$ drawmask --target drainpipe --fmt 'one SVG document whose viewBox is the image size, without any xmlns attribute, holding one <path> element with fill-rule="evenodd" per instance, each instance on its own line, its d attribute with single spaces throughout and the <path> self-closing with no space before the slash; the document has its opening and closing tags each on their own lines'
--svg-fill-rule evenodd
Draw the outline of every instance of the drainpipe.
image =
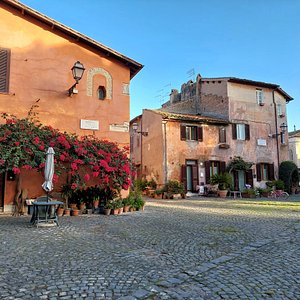
<svg viewBox="0 0 300 300">
<path fill-rule="evenodd" d="M 272 97 L 274 108 L 275 120 L 275 124 L 276 130 L 275 128 L 276 139 L 277 155 L 277 165 L 278 163 L 277 173 L 279 172 L 280 158 L 280 152 L 279 143 L 278 136 L 279 138 L 278 129 L 277 112 L 277 108 L 275 100 L 275 90 L 273 90 L 272 93 Z"/>
<path fill-rule="evenodd" d="M 164 184 L 168 183 L 167 182 L 168 176 L 167 159 L 167 139 L 166 128 L 167 122 L 166 120 L 162 120 L 163 139 L 163 161 L 164 179 Z"/>
<path fill-rule="evenodd" d="M 140 155 L 141 171 L 141 176 L 143 179 L 143 169 L 144 171 L 143 164 L 143 136 L 142 134 L 138 134 L 140 135 L 140 144 L 141 148 Z M 142 116 L 141 118 L 140 123 L 140 129 L 141 127 L 140 131 L 143 132 L 142 120 Z"/>
</svg>

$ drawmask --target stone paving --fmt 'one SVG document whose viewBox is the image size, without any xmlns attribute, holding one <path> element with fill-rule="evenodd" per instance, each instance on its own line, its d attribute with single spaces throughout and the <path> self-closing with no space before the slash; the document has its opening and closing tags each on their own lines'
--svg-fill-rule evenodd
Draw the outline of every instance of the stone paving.
<svg viewBox="0 0 300 300">
<path fill-rule="evenodd" d="M 30 216 L 16 217 L 0 216 L 0 299 L 116 299 L 123 300 L 146 299 L 300 299 L 300 198 L 290 199 L 297 201 L 283 205 L 267 205 L 266 201 L 223 200 L 210 198 L 180 200 L 148 200 L 145 211 L 114 216 L 94 215 L 84 215 L 77 217 L 60 217 L 60 227 L 34 227 L 29 224 Z"/>
</svg>

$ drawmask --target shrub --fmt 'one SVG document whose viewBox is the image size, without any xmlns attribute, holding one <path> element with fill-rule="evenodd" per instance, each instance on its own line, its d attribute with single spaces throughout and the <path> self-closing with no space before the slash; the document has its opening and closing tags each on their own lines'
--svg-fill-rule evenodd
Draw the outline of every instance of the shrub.
<svg viewBox="0 0 300 300">
<path fill-rule="evenodd" d="M 176 180 L 169 180 L 166 184 L 164 188 L 164 191 L 171 194 L 182 194 L 184 193 L 184 189 L 183 184 Z"/>
<path fill-rule="evenodd" d="M 284 182 L 284 186 L 286 191 L 291 192 L 291 188 L 294 187 L 298 186 L 299 182 L 299 175 L 297 165 L 291 161 L 284 161 L 280 164 L 279 169 L 279 179 L 280 179 Z"/>
<path fill-rule="evenodd" d="M 218 184 L 219 189 L 221 190 L 225 190 L 231 187 L 232 185 L 232 176 L 228 173 L 220 173 L 222 174 L 217 174 L 213 175 L 210 179 L 210 183 L 213 184 Z"/>
</svg>

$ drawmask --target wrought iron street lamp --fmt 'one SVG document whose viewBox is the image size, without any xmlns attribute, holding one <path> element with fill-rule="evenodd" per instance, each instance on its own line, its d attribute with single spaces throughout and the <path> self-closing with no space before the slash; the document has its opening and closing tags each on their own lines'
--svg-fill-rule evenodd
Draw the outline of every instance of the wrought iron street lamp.
<svg viewBox="0 0 300 300">
<path fill-rule="evenodd" d="M 77 91 L 76 87 L 78 83 L 81 79 L 83 75 L 85 69 L 83 65 L 78 60 L 71 69 L 73 76 L 74 80 L 76 81 L 69 90 L 69 96 L 71 96 L 72 94 L 76 94 L 78 93 L 78 89 Z"/>
<path fill-rule="evenodd" d="M 141 131 L 137 131 L 138 127 L 138 124 L 137 123 L 133 123 L 132 126 L 134 132 L 140 134 L 144 136 L 148 136 L 148 132 Z"/>
</svg>

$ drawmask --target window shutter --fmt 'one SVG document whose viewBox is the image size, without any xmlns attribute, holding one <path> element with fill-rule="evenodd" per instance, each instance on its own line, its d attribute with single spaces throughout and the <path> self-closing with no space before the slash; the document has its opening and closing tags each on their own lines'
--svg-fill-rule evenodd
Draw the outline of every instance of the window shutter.
<svg viewBox="0 0 300 300">
<path fill-rule="evenodd" d="M 253 189 L 253 173 L 252 169 L 248 169 L 250 170 L 247 170 L 245 174 L 246 176 L 246 184 L 250 184 Z"/>
<path fill-rule="evenodd" d="M 250 140 L 250 128 L 249 124 L 245 124 L 245 140 Z"/>
<path fill-rule="evenodd" d="M 237 170 L 233 170 L 234 184 L 234 190 L 237 191 L 239 190 L 239 181 L 238 172 Z"/>
<path fill-rule="evenodd" d="M 232 139 L 235 139 L 233 140 L 237 139 L 237 128 L 236 124 L 232 124 Z"/>
<path fill-rule="evenodd" d="M 256 173 L 257 181 L 261 181 L 261 164 L 257 163 L 259 164 L 256 164 Z"/>
<path fill-rule="evenodd" d="M 4 93 L 8 93 L 9 73 L 9 60 L 10 54 L 9 50 L 5 49 L 0 49 L 0 92 Z"/>
<path fill-rule="evenodd" d="M 274 163 L 272 164 L 268 164 L 268 180 L 273 180 L 275 179 L 274 174 Z"/>
<path fill-rule="evenodd" d="M 225 173 L 226 171 L 226 163 L 224 161 L 220 161 L 220 173 Z"/>
<path fill-rule="evenodd" d="M 220 129 L 219 127 L 219 143 L 226 143 L 226 131 L 225 127 L 221 127 Z"/>
<path fill-rule="evenodd" d="M 197 135 L 198 141 L 201 141 L 202 143 L 203 139 L 203 127 L 197 127 Z"/>
<path fill-rule="evenodd" d="M 186 126 L 181 126 L 180 130 L 181 134 L 181 140 L 186 140 Z"/>
<path fill-rule="evenodd" d="M 210 161 L 206 161 L 205 164 L 205 172 L 206 180 L 206 184 L 209 184 L 210 182 Z"/>
<path fill-rule="evenodd" d="M 192 177 L 193 191 L 196 191 L 196 187 L 198 184 L 198 165 L 192 165 Z"/>
<path fill-rule="evenodd" d="M 187 178 L 186 165 L 182 165 L 181 168 L 181 180 L 184 186 L 185 190 L 187 189 Z"/>
</svg>

